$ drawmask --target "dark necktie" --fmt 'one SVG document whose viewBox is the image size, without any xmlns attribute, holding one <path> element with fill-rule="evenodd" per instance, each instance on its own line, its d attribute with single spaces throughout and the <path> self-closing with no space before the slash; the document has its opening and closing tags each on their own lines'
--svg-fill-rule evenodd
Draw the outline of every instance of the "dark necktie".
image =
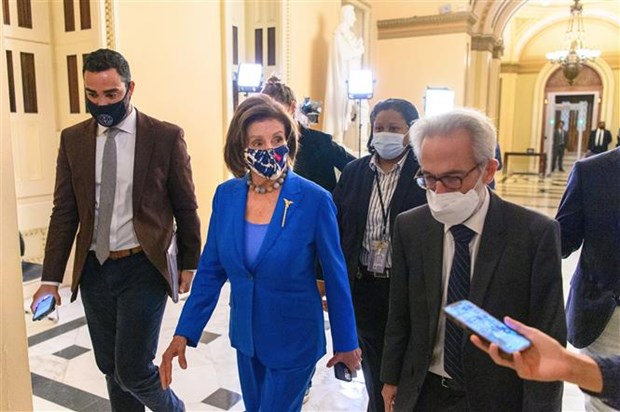
<svg viewBox="0 0 620 412">
<path fill-rule="evenodd" d="M 117 128 L 108 128 L 106 132 L 106 140 L 103 153 L 100 191 L 98 209 L 98 220 L 95 250 L 96 256 L 101 265 L 105 262 L 109 255 L 110 249 L 110 228 L 114 205 L 117 173 L 117 158 L 115 137 L 120 130 Z"/>
<path fill-rule="evenodd" d="M 447 304 L 468 298 L 470 283 L 470 278 L 471 258 L 469 248 L 469 244 L 471 240 L 476 233 L 464 225 L 460 224 L 449 228 L 454 238 L 455 249 L 448 286 L 447 300 Z M 463 384 L 463 376 L 461 354 L 461 345 L 463 333 L 461 329 L 452 322 L 446 319 L 445 329 L 444 352 L 444 368 L 451 378 L 459 383 Z"/>
</svg>

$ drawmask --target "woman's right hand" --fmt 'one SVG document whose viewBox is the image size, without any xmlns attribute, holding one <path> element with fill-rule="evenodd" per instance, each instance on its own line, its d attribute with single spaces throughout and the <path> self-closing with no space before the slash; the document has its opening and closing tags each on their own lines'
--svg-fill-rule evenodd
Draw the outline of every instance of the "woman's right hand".
<svg viewBox="0 0 620 412">
<path fill-rule="evenodd" d="M 162 361 L 159 368 L 160 379 L 161 385 L 164 390 L 168 388 L 172 381 L 172 360 L 178 356 L 178 363 L 182 369 L 187 369 L 187 362 L 185 356 L 185 352 L 187 344 L 187 338 L 180 336 L 174 336 L 170 344 L 162 356 Z"/>
</svg>

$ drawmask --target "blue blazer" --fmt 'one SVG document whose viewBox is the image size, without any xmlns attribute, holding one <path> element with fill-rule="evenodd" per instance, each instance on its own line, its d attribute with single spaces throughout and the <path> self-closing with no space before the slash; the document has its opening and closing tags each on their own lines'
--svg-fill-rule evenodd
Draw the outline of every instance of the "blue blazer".
<svg viewBox="0 0 620 412">
<path fill-rule="evenodd" d="M 175 334 L 186 337 L 190 346 L 196 346 L 217 302 L 222 285 L 229 279 L 231 287 L 229 336 L 232 346 L 246 356 L 255 356 L 266 366 L 272 368 L 289 368 L 305 366 L 315 362 L 325 354 L 324 322 L 321 299 L 316 286 L 315 263 L 318 256 L 323 269 L 334 350 L 338 352 L 351 351 L 358 347 L 354 315 L 346 268 L 340 245 L 335 206 L 328 191 L 290 171 L 281 190 L 276 207 L 257 258 L 252 267 L 245 266 L 245 240 L 244 235 L 247 194 L 246 178 L 232 179 L 218 186 L 214 197 L 208 235 L 190 295 L 183 309 Z M 291 202 L 286 211 L 284 199 Z"/>
<path fill-rule="evenodd" d="M 569 178 L 566 190 L 562 198 L 556 218 L 560 222 L 562 241 L 562 255 L 566 257 L 583 245 L 578 265 L 572 279 L 567 305 L 568 339 L 576 348 L 583 348 L 594 342 L 604 330 L 620 300 L 620 150 L 619 148 L 576 162 Z"/>
</svg>

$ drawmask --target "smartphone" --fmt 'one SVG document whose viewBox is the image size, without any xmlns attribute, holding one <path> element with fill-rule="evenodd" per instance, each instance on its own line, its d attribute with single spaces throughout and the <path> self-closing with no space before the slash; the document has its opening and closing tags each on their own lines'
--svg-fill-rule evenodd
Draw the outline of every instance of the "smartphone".
<svg viewBox="0 0 620 412">
<path fill-rule="evenodd" d="M 484 310 L 468 300 L 463 300 L 444 306 L 444 311 L 449 319 L 464 329 L 468 332 L 476 334 L 486 341 L 496 344 L 505 353 L 510 354 L 524 350 L 531 346 L 531 342 L 527 339 Z"/>
<path fill-rule="evenodd" d="M 352 376 L 351 372 L 343 362 L 339 362 L 334 365 L 334 369 L 335 377 L 340 380 L 348 382 L 352 382 Z"/>
<path fill-rule="evenodd" d="M 35 309 L 33 316 L 33 321 L 37 321 L 43 319 L 47 315 L 55 310 L 55 298 L 51 295 L 47 295 L 41 300 L 40 300 Z"/>
</svg>

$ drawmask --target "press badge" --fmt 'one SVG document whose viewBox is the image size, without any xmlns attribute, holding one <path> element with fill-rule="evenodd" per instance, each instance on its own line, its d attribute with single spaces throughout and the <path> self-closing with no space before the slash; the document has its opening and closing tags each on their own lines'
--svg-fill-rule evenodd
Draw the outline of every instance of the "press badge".
<svg viewBox="0 0 620 412">
<path fill-rule="evenodd" d="M 387 256 L 389 248 L 389 243 L 384 240 L 375 241 L 371 241 L 371 246 L 369 262 L 368 267 L 369 272 L 379 273 L 383 273 L 385 270 L 387 260 Z"/>
</svg>

